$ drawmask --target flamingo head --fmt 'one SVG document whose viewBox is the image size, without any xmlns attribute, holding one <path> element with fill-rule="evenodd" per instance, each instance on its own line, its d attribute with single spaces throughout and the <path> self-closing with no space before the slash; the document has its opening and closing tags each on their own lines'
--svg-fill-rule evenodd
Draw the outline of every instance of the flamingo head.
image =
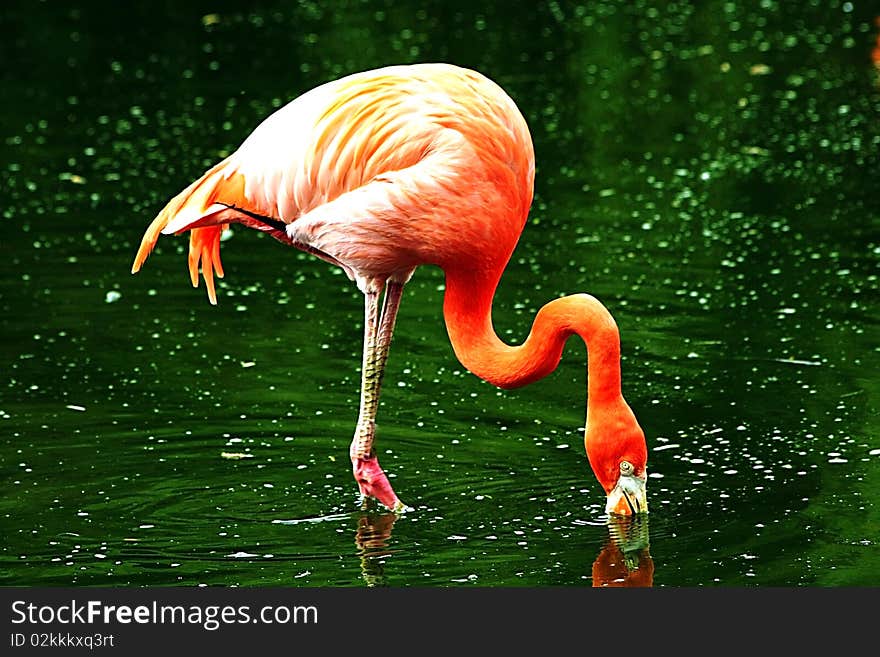
<svg viewBox="0 0 880 657">
<path fill-rule="evenodd" d="M 646 477 L 647 448 L 644 433 L 626 403 L 621 400 L 621 404 L 600 413 L 591 414 L 588 420 L 585 436 L 586 451 L 592 469 L 607 495 L 606 513 L 618 515 L 633 515 L 647 512 Z"/>
</svg>

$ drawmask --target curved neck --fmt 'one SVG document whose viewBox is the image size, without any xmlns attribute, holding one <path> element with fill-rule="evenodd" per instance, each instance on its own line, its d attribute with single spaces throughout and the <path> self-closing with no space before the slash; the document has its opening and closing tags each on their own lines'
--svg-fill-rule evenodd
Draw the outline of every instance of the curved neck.
<svg viewBox="0 0 880 657">
<path fill-rule="evenodd" d="M 492 272 L 464 271 L 447 271 L 444 313 L 447 328 L 456 356 L 467 369 L 490 383 L 503 388 L 519 387 L 542 378 L 557 368 L 566 339 L 574 334 L 580 336 L 588 348 L 588 412 L 597 405 L 621 400 L 620 355 L 619 331 L 614 320 L 606 308 L 595 298 L 586 294 L 576 294 L 551 301 L 538 311 L 526 341 L 520 346 L 508 346 L 496 335 L 491 318 L 491 305 L 500 275 Z"/>
</svg>

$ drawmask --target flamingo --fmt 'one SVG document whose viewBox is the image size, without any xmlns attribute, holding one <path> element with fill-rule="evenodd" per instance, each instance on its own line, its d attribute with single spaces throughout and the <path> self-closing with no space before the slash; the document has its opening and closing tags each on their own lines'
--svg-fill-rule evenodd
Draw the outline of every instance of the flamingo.
<svg viewBox="0 0 880 657">
<path fill-rule="evenodd" d="M 197 287 L 200 267 L 211 304 L 217 304 L 214 279 L 224 274 L 219 255 L 222 231 L 232 223 L 242 224 L 340 267 L 364 295 L 364 337 L 359 414 L 350 450 L 351 467 L 363 501 L 373 497 L 396 513 L 407 509 L 393 489 L 375 454 L 375 424 L 381 383 L 404 287 L 418 265 L 437 265 L 445 271 L 444 319 L 455 355 L 465 368 L 495 386 L 512 389 L 540 379 L 557 369 L 566 338 L 577 334 L 587 345 L 587 413 L 584 441 L 589 464 L 606 494 L 606 513 L 626 515 L 646 512 L 647 449 L 644 434 L 621 391 L 619 330 L 609 311 L 593 295 L 576 294 L 552 300 L 538 311 L 526 341 L 517 347 L 505 344 L 492 329 L 491 308 L 495 290 L 523 229 L 533 197 L 534 150 L 527 124 L 513 100 L 495 83 L 476 71 L 441 63 L 391 66 L 350 75 L 311 89 L 265 119 L 237 149 L 168 202 L 146 230 L 131 270 L 137 273 L 162 234 L 190 233 L 188 266 L 192 284 Z"/>
</svg>

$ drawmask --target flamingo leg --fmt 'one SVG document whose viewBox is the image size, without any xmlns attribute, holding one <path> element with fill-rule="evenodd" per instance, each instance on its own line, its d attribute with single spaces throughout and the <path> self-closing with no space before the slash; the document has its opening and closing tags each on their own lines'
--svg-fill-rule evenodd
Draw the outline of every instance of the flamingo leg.
<svg viewBox="0 0 880 657">
<path fill-rule="evenodd" d="M 403 289 L 403 283 L 389 282 L 386 288 L 381 317 L 378 308 L 379 290 L 368 290 L 365 294 L 364 345 L 359 418 L 350 450 L 353 472 L 363 498 L 374 497 L 394 512 L 400 512 L 406 508 L 396 495 L 379 463 L 374 449 L 375 429 L 375 418 L 377 413 L 380 389 Z"/>
</svg>

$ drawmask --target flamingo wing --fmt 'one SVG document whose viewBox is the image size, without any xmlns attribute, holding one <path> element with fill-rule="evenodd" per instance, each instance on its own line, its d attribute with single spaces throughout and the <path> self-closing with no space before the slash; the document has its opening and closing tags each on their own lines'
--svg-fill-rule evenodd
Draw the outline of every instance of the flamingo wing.
<svg viewBox="0 0 880 657">
<path fill-rule="evenodd" d="M 498 97 L 514 106 L 501 89 L 475 72 L 443 64 L 428 64 L 412 66 L 395 66 L 357 74 L 316 87 L 274 113 L 258 126 L 234 153 L 219 163 L 170 201 L 147 229 L 131 271 L 138 271 L 161 235 L 191 231 L 189 266 L 195 285 L 200 264 L 210 298 L 214 303 L 213 274 L 222 275 L 218 248 L 223 225 L 236 222 L 255 228 L 343 267 L 355 279 L 406 277 L 416 265 L 426 262 L 440 263 L 451 233 L 456 232 L 462 245 L 485 243 L 487 226 L 460 224 L 453 229 L 442 220 L 451 216 L 478 216 L 488 200 L 476 191 L 483 179 L 488 194 L 497 188 L 487 171 L 497 176 L 500 167 L 483 165 L 479 143 L 494 140 L 499 126 Z M 508 175 L 533 177 L 533 154 L 529 162 L 500 162 Z M 526 152 L 531 154 L 531 142 L 524 125 L 512 124 L 506 128 L 527 144 Z M 512 227 L 505 241 L 518 237 L 521 226 Z"/>
</svg>

